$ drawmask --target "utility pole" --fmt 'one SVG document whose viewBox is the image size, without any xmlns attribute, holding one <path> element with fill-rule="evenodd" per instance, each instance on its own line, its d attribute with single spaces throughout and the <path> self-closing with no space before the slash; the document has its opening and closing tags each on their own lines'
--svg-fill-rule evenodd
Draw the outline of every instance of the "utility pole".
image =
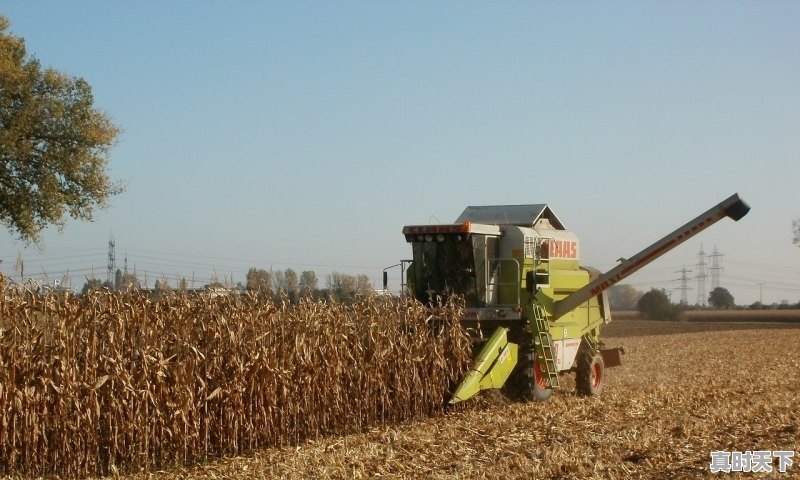
<svg viewBox="0 0 800 480">
<path fill-rule="evenodd" d="M 759 302 L 763 307 L 763 288 L 765 284 L 764 282 L 760 282 L 756 284 L 760 287 L 760 298 Z"/>
<path fill-rule="evenodd" d="M 681 286 L 677 289 L 681 291 L 681 298 L 680 303 L 684 305 L 688 305 L 688 291 L 691 287 L 688 287 L 688 278 L 687 274 L 692 272 L 684 267 L 680 270 L 675 273 L 681 273 Z"/>
<path fill-rule="evenodd" d="M 706 272 L 705 254 L 702 244 L 698 255 L 698 262 L 697 266 L 698 270 L 697 278 L 698 284 L 698 291 L 696 304 L 702 306 L 706 306 L 707 297 L 706 292 L 705 281 L 708 276 Z"/>
<path fill-rule="evenodd" d="M 723 268 L 721 265 L 721 258 L 724 254 L 719 253 L 716 244 L 713 253 L 708 257 L 712 259 L 711 260 L 711 264 L 710 271 L 711 269 L 712 286 L 711 284 L 712 290 L 720 287 L 720 278 Z"/>
<path fill-rule="evenodd" d="M 115 242 L 112 234 L 110 234 L 108 246 L 108 253 L 107 276 L 107 284 L 113 286 L 115 278 Z"/>
</svg>

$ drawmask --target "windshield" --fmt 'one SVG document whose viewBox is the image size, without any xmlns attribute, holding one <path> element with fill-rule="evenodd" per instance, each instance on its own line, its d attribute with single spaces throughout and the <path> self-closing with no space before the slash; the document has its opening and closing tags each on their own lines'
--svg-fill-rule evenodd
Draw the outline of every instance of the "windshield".
<svg viewBox="0 0 800 480">
<path fill-rule="evenodd" d="M 414 293 L 417 299 L 424 302 L 432 301 L 438 296 L 444 297 L 450 294 L 464 295 L 467 306 L 478 306 L 480 302 L 478 288 L 476 283 L 475 264 L 472 242 L 468 239 L 461 240 L 460 237 L 443 241 L 413 242 L 414 274 Z"/>
</svg>

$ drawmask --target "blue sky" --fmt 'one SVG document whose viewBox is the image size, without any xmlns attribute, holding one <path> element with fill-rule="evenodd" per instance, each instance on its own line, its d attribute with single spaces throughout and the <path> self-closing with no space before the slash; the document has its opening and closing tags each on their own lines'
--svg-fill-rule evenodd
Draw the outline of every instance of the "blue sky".
<svg viewBox="0 0 800 480">
<path fill-rule="evenodd" d="M 764 302 L 800 301 L 800 249 L 791 243 L 791 220 L 800 214 L 800 99 L 799 6 L 798 2 L 504 2 L 99 2 L 14 1 L 0 3 L 0 11 L 42 64 L 85 79 L 93 86 L 96 103 L 125 130 L 110 157 L 110 173 L 127 187 L 93 223 L 70 222 L 64 231 L 47 230 L 40 248 L 30 248 L 5 232 L 0 233 L 0 270 L 10 275 L 18 255 L 25 260 L 26 276 L 59 278 L 69 269 L 74 289 L 90 274 L 104 279 L 108 237 L 113 232 L 119 268 L 125 258 L 141 279 L 192 277 L 205 282 L 214 274 L 241 282 L 248 267 L 316 271 L 322 279 L 328 272 L 367 273 L 379 284 L 381 269 L 411 255 L 400 232 L 403 224 L 452 222 L 467 205 L 547 203 L 582 241 L 583 262 L 605 270 L 737 191 L 753 208 L 737 225 L 726 219 L 628 280 L 643 291 L 652 285 L 675 290 L 682 266 L 695 271 L 699 246 L 724 253 L 722 282 L 742 304 L 758 300 L 762 282 Z M 697 298 L 696 282 L 690 282 L 689 302 Z"/>
</svg>

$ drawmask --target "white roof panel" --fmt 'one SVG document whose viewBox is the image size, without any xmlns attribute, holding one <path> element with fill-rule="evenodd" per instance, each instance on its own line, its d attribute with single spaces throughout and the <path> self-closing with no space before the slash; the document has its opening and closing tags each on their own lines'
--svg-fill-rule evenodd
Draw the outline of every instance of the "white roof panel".
<svg viewBox="0 0 800 480">
<path fill-rule="evenodd" d="M 478 223 L 500 225 L 515 225 L 525 227 L 534 227 L 539 220 L 543 218 L 549 220 L 553 227 L 558 230 L 565 230 L 564 226 L 547 204 L 531 204 L 527 205 L 507 205 L 485 206 L 468 206 L 457 219 L 455 223 L 471 222 Z"/>
</svg>

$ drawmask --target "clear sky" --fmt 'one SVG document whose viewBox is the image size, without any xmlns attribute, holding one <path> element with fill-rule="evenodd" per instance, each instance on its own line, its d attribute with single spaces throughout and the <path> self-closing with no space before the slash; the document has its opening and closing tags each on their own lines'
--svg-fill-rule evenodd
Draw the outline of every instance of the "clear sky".
<svg viewBox="0 0 800 480">
<path fill-rule="evenodd" d="M 627 280 L 639 289 L 668 288 L 677 297 L 682 267 L 697 272 L 698 250 L 722 252 L 722 283 L 741 304 L 757 301 L 763 284 L 763 302 L 800 301 L 800 249 L 791 243 L 791 220 L 800 213 L 800 2 L 379 2 L 21 1 L 0 2 L 0 11 L 42 64 L 85 79 L 93 86 L 96 104 L 125 130 L 110 157 L 110 174 L 127 187 L 93 223 L 70 222 L 63 231 L 46 230 L 40 248 L 28 247 L 3 230 L 0 234 L 0 270 L 11 275 L 18 256 L 24 259 L 26 277 L 57 279 L 69 270 L 73 289 L 80 289 L 89 274 L 105 279 L 109 234 L 114 233 L 118 268 L 126 257 L 140 279 L 188 277 L 206 283 L 213 274 L 242 282 L 247 268 L 315 270 L 323 283 L 328 272 L 368 273 L 379 288 L 381 269 L 411 255 L 401 233 L 403 224 L 452 222 L 467 205 L 547 203 L 581 240 L 583 262 L 605 270 L 737 191 L 753 208 L 738 224 L 726 219 Z M 689 303 L 697 298 L 697 282 L 690 281 Z M 397 288 L 399 271 L 390 280 Z"/>
</svg>

